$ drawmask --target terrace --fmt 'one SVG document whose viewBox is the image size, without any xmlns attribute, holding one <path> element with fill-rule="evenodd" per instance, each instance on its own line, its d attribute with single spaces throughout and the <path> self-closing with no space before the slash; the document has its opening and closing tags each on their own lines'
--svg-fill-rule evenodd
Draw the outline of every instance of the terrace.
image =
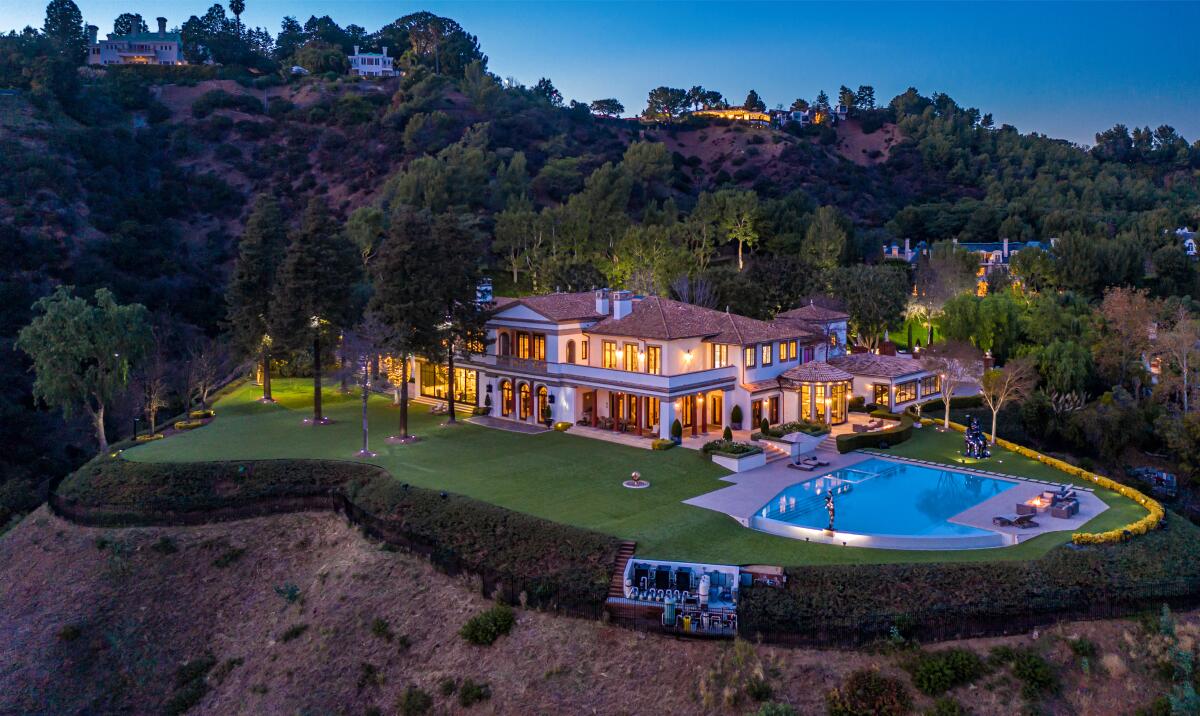
<svg viewBox="0 0 1200 716">
<path fill-rule="evenodd" d="M 388 445 L 382 440 L 396 423 L 396 410 L 387 399 L 374 395 L 368 404 L 373 448 L 380 454 L 368 460 L 414 486 L 451 491 L 525 513 L 637 541 L 639 557 L 723 564 L 802 564 L 937 561 L 985 561 L 1035 558 L 1070 539 L 1068 531 L 1042 535 L 1003 550 L 913 551 L 854 548 L 804 542 L 750 530 L 724 514 L 684 502 L 727 486 L 726 472 L 693 450 L 650 451 L 553 431 L 534 435 L 498 431 L 466 423 L 444 426 L 445 418 L 416 405 L 411 412 L 412 430 L 423 439 L 413 445 Z M 279 458 L 352 459 L 360 443 L 359 398 L 330 391 L 325 393 L 326 411 L 335 423 L 317 429 L 301 425 L 312 397 L 309 381 L 284 379 L 275 382 L 276 405 L 257 404 L 258 391 L 252 384 L 240 387 L 216 404 L 218 418 L 206 427 L 127 450 L 127 459 L 148 462 L 183 462 Z M 889 452 L 953 466 L 960 459 L 961 435 L 925 429 Z M 1002 473 L 1079 485 L 1083 482 L 1035 461 L 998 448 L 986 468 Z M 1091 531 L 1115 528 L 1137 519 L 1146 512 L 1140 506 L 1105 489 L 1094 493 L 1110 507 L 1085 526 Z M 627 490 L 620 485 L 636 469 L 652 486 L 647 490 Z"/>
</svg>

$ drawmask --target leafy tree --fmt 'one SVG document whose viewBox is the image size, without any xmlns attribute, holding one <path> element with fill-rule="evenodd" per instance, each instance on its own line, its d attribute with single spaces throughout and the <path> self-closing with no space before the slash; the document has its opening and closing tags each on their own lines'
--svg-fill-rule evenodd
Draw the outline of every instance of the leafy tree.
<svg viewBox="0 0 1200 716">
<path fill-rule="evenodd" d="M 1056 339 L 1036 352 L 1037 364 L 1042 383 L 1049 392 L 1059 395 L 1084 394 L 1093 371 L 1092 355 L 1087 348 L 1073 341 Z"/>
<path fill-rule="evenodd" d="M 790 106 L 791 111 L 805 111 L 809 109 L 809 103 L 806 99 L 800 98 L 795 99 Z"/>
<path fill-rule="evenodd" d="M 1165 360 L 1163 375 L 1164 384 L 1179 395 L 1183 413 L 1191 412 L 1193 406 L 1190 397 L 1196 383 L 1195 373 L 1200 365 L 1200 320 L 1195 319 L 1181 305 L 1170 319 L 1170 327 L 1160 332 L 1154 347 Z"/>
<path fill-rule="evenodd" d="M 1060 285 L 1067 289 L 1076 291 L 1088 296 L 1095 295 L 1103 281 L 1097 241 L 1078 232 L 1070 232 L 1060 237 L 1053 247 L 1052 251 Z"/>
<path fill-rule="evenodd" d="M 680 89 L 661 86 L 650 91 L 648 95 L 647 106 L 642 115 L 647 119 L 670 122 L 682 116 L 687 107 L 687 91 Z"/>
<path fill-rule="evenodd" d="M 293 16 L 285 16 L 281 22 L 281 28 L 275 39 L 274 57 L 280 61 L 288 61 L 307 40 L 303 28 Z"/>
<path fill-rule="evenodd" d="M 918 257 L 915 274 L 916 294 L 915 299 L 924 309 L 923 313 L 928 321 L 928 332 L 926 344 L 933 343 L 933 319 L 951 301 L 965 293 L 971 292 L 976 283 L 977 256 L 950 241 L 941 241 L 934 244 L 927 255 Z M 955 335 L 960 340 L 967 340 L 969 335 Z M 961 307 L 975 307 L 964 301 Z"/>
<path fill-rule="evenodd" d="M 801 258 L 819 281 L 828 287 L 831 283 L 833 274 L 838 265 L 846 246 L 847 236 L 840 223 L 837 209 L 831 206 L 824 206 L 817 209 L 807 229 L 801 251 Z"/>
<path fill-rule="evenodd" d="M 360 265 L 354 246 L 339 229 L 323 199 L 314 196 L 306 208 L 300 229 L 292 234 L 277 276 L 271 310 L 271 332 L 273 340 L 281 342 L 287 348 L 298 349 L 307 341 L 311 341 L 313 368 L 313 425 L 327 422 L 322 413 L 321 387 L 323 370 L 321 349 L 323 340 L 354 323 L 352 295 L 348 289 L 358 278 Z"/>
<path fill-rule="evenodd" d="M 281 262 L 287 242 L 287 232 L 279 206 L 271 196 L 263 194 L 258 199 L 248 219 L 238 249 L 238 253 L 226 293 L 227 315 L 235 349 L 246 355 L 256 355 L 261 366 L 262 382 L 262 401 L 269 402 L 273 400 L 271 392 L 271 338 L 269 334 L 269 323 L 277 270 Z"/>
<path fill-rule="evenodd" d="M 344 74 L 349 68 L 349 59 L 341 47 L 318 40 L 313 40 L 306 43 L 297 50 L 294 57 L 296 64 L 315 74 L 320 74 L 331 72 L 338 74 Z"/>
<path fill-rule="evenodd" d="M 740 272 L 744 267 L 743 252 L 745 248 L 752 248 L 757 244 L 759 236 L 757 226 L 759 219 L 759 205 L 757 193 L 750 191 L 727 189 L 717 193 L 716 199 L 721 208 L 721 227 L 726 240 L 737 244 L 738 269 Z"/>
<path fill-rule="evenodd" d="M 437 328 L 445 319 L 443 307 L 439 294 L 442 288 L 442 269 L 433 258 L 437 250 L 432 245 L 432 224 L 427 212 L 418 212 L 402 207 L 391 216 L 388 235 L 372 268 L 374 289 L 368 307 L 368 315 L 381 326 L 379 341 L 401 362 L 401 374 L 398 382 L 399 400 L 399 431 L 395 437 L 401 440 L 411 439 L 408 422 L 409 395 L 409 359 L 413 354 L 432 354 L 437 348 L 440 337 Z"/>
<path fill-rule="evenodd" d="M 1150 347 L 1150 336 L 1156 312 L 1155 303 L 1144 290 L 1121 288 L 1111 288 L 1105 292 L 1099 311 L 1101 331 L 1095 350 L 1096 364 L 1102 375 L 1114 385 L 1132 386 L 1135 395 L 1139 394 L 1144 372 L 1142 361 Z"/>
<path fill-rule="evenodd" d="M 87 38 L 81 13 L 74 0 L 50 0 L 46 7 L 46 11 L 43 32 L 54 44 L 58 52 L 66 59 L 76 65 L 83 64 L 87 55 Z"/>
<path fill-rule="evenodd" d="M 856 95 L 848 86 L 843 85 L 839 87 L 838 99 L 838 103 L 848 108 L 855 106 Z"/>
<path fill-rule="evenodd" d="M 555 87 L 549 78 L 541 77 L 532 90 L 534 95 L 542 98 L 552 106 L 559 107 L 563 105 L 563 96 L 559 90 Z"/>
<path fill-rule="evenodd" d="M 18 333 L 16 346 L 31 357 L 35 377 L 32 394 L 47 405 L 60 408 L 68 418 L 79 407 L 90 417 L 100 453 L 108 450 L 104 421 L 106 409 L 128 384 L 131 367 L 136 365 L 151 345 L 151 334 L 147 309 L 140 304 L 118 305 L 109 289 L 96 290 L 93 303 L 74 295 L 72 288 L 61 286 L 54 293 L 38 300 L 33 306 L 34 319 Z"/>
<path fill-rule="evenodd" d="M 991 444 L 996 444 L 997 420 L 998 414 L 1005 404 L 1011 402 L 1020 402 L 1030 395 L 1036 386 L 1038 372 L 1030 359 L 1016 359 L 1001 368 L 995 368 L 985 371 L 980 380 L 981 395 L 985 403 L 992 413 L 992 427 L 990 437 Z"/>
<path fill-rule="evenodd" d="M 747 110 L 762 112 L 766 110 L 765 102 L 763 102 L 755 90 L 751 89 L 748 94 L 742 106 Z"/>
<path fill-rule="evenodd" d="M 943 428 L 949 429 L 950 406 L 955 393 L 962 387 L 979 380 L 982 366 L 978 351 L 967 343 L 956 341 L 946 341 L 929 346 L 921 352 L 920 361 L 925 369 L 936 374 L 939 378 L 944 411 Z"/>
<path fill-rule="evenodd" d="M 149 31 L 148 25 L 140 14 L 132 13 L 122 13 L 113 21 L 113 32 L 117 35 L 129 35 L 137 33 L 144 33 Z"/>
<path fill-rule="evenodd" d="M 857 90 L 854 96 L 853 106 L 860 110 L 867 111 L 874 110 L 876 102 L 874 88 L 870 85 L 860 85 Z"/>
<path fill-rule="evenodd" d="M 829 98 L 825 91 L 820 90 L 814 102 L 814 107 L 827 113 L 830 108 Z"/>
<path fill-rule="evenodd" d="M 1045 251 L 1037 247 L 1027 247 L 1015 253 L 1012 257 L 1010 263 L 1010 271 L 1015 279 L 1019 281 L 1023 287 L 1035 293 L 1048 289 L 1055 285 L 1055 266 L 1053 257 Z"/>
<path fill-rule="evenodd" d="M 592 100 L 589 106 L 591 113 L 607 117 L 617 117 L 625 112 L 625 108 L 623 104 L 614 98 Z"/>
<path fill-rule="evenodd" d="M 381 29 L 377 34 L 383 44 L 395 47 L 409 47 L 411 61 L 432 70 L 434 74 L 462 78 L 467 67 L 474 62 L 479 62 L 486 69 L 487 58 L 481 51 L 476 37 L 469 34 L 454 20 L 425 12 L 417 12 L 400 18 Z"/>
<path fill-rule="evenodd" d="M 843 302 L 846 312 L 850 315 L 849 324 L 859 343 L 873 349 L 886 330 L 900 322 L 906 305 L 909 288 L 908 280 L 903 270 L 892 266 L 858 264 L 837 269 L 832 276 L 833 294 Z"/>
</svg>

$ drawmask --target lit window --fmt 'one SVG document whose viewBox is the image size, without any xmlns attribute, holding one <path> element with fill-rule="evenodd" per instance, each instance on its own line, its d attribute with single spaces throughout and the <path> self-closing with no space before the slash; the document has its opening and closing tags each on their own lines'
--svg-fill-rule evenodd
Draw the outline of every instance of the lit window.
<svg viewBox="0 0 1200 716">
<path fill-rule="evenodd" d="M 917 381 L 910 381 L 904 383 L 898 384 L 895 389 L 895 405 L 915 400 L 917 396 Z"/>
<path fill-rule="evenodd" d="M 788 346 L 787 342 L 781 341 L 779 344 L 779 362 L 786 362 L 788 359 Z"/>
<path fill-rule="evenodd" d="M 710 368 L 720 368 L 728 365 L 728 346 L 723 344 L 709 344 Z"/>
<path fill-rule="evenodd" d="M 771 365 L 773 361 L 772 344 L 770 343 L 766 343 L 761 345 L 762 359 L 762 365 L 765 366 Z"/>
<path fill-rule="evenodd" d="M 586 338 L 581 341 L 581 359 L 585 364 L 589 359 L 589 349 L 590 341 Z"/>
<path fill-rule="evenodd" d="M 602 368 L 614 369 L 618 368 L 616 352 L 616 343 L 612 341 L 602 341 Z"/>
<path fill-rule="evenodd" d="M 647 373 L 656 375 L 661 374 L 661 356 L 662 350 L 660 346 L 646 346 L 645 369 Z"/>
<path fill-rule="evenodd" d="M 744 347 L 744 364 L 746 368 L 752 368 L 756 366 L 756 351 L 754 346 Z"/>
<path fill-rule="evenodd" d="M 793 360 L 797 359 L 798 353 L 798 344 L 796 340 L 792 340 L 788 342 L 789 350 L 789 360 Z"/>
<path fill-rule="evenodd" d="M 639 371 L 639 346 L 635 343 L 626 343 L 624 347 L 623 356 L 623 366 L 626 371 Z"/>
</svg>

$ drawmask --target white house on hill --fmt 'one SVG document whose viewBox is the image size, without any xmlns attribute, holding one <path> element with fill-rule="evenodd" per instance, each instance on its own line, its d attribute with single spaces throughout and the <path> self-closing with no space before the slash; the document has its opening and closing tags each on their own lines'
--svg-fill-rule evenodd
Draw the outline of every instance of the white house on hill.
<svg viewBox="0 0 1200 716">
<path fill-rule="evenodd" d="M 355 45 L 353 54 L 348 58 L 350 62 L 350 75 L 373 77 L 391 77 L 396 75 L 393 64 L 393 59 L 387 53 L 387 46 L 382 47 L 380 53 L 368 53 L 360 52 L 359 46 Z"/>
<path fill-rule="evenodd" d="M 186 64 L 181 51 L 181 34 L 176 32 L 167 32 L 166 27 L 167 19 L 163 17 L 157 18 L 158 31 L 119 35 L 109 34 L 105 40 L 97 40 L 98 27 L 88 24 L 89 46 L 87 60 L 88 65 L 175 65 Z"/>
</svg>

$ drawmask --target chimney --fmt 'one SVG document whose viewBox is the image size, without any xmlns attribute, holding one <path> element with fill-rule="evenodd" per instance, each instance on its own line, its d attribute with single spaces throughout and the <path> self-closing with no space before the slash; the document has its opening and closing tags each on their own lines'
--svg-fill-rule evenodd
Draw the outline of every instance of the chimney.
<svg viewBox="0 0 1200 716">
<path fill-rule="evenodd" d="M 910 259 L 912 255 L 910 240 L 909 238 L 905 238 L 904 243 L 904 255 L 906 259 Z"/>
<path fill-rule="evenodd" d="M 167 19 L 164 17 L 157 17 L 158 31 L 159 37 L 165 37 L 166 33 L 166 27 Z"/>
<path fill-rule="evenodd" d="M 354 44 L 353 48 L 354 52 L 352 53 L 355 55 L 359 55 L 359 46 Z"/>
<path fill-rule="evenodd" d="M 385 56 L 386 57 L 388 53 L 388 47 L 386 46 L 382 46 L 381 50 L 381 54 Z"/>
<path fill-rule="evenodd" d="M 87 29 L 89 45 L 97 45 L 97 39 L 98 27 L 94 25 L 88 25 L 86 29 Z"/>
<path fill-rule="evenodd" d="M 1002 239 L 1002 254 L 1005 259 L 1007 259 L 1009 255 L 1009 239 L 1006 237 Z"/>
<path fill-rule="evenodd" d="M 626 290 L 617 291 L 612 293 L 613 311 L 613 317 L 618 320 L 630 314 L 632 310 L 633 297 L 631 292 Z"/>
<path fill-rule="evenodd" d="M 604 315 L 608 315 L 610 309 L 609 290 L 606 288 L 595 290 L 595 309 L 597 314 Z"/>
</svg>

